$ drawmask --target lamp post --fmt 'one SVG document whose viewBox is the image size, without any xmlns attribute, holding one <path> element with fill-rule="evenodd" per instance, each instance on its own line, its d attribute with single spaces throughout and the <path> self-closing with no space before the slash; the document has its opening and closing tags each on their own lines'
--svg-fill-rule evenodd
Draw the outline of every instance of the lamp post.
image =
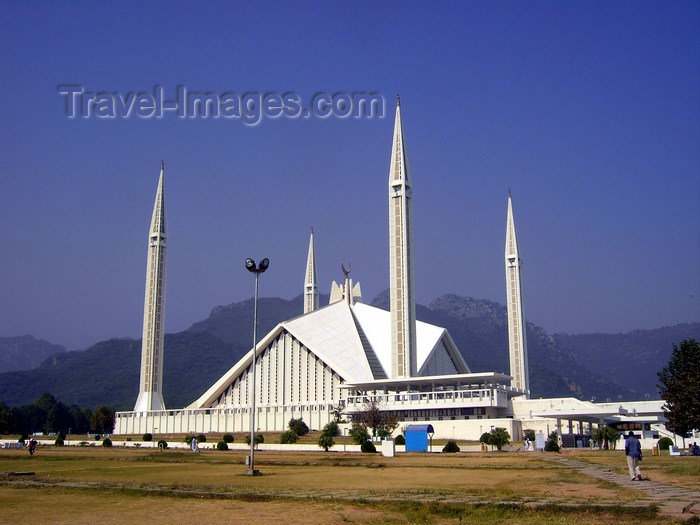
<svg viewBox="0 0 700 525">
<path fill-rule="evenodd" d="M 259 274 L 265 272 L 269 265 L 269 259 L 265 258 L 257 265 L 253 259 L 247 258 L 245 262 L 246 269 L 255 275 L 254 312 L 253 346 L 252 365 L 252 380 L 251 387 L 252 397 L 250 427 L 250 450 L 248 475 L 257 475 L 261 473 L 255 469 L 254 460 L 255 437 L 254 433 L 255 425 L 255 394 L 256 372 L 257 336 L 257 313 L 258 291 L 258 282 Z"/>
</svg>

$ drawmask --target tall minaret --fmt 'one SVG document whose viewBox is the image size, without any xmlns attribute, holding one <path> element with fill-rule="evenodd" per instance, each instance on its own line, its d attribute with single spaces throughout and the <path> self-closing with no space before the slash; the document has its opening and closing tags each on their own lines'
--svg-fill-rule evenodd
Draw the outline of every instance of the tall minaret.
<svg viewBox="0 0 700 525">
<path fill-rule="evenodd" d="M 139 392 L 134 411 L 165 410 L 162 394 L 164 327 L 165 272 L 167 235 L 164 194 L 164 166 L 162 161 L 159 181 L 149 233 L 147 271 L 146 280 L 140 380 L 139 387 Z"/>
<path fill-rule="evenodd" d="M 507 305 L 510 363 L 510 373 L 513 378 L 510 386 L 526 391 L 529 395 L 529 379 L 526 334 L 526 324 L 523 309 L 521 286 L 521 270 L 522 260 L 519 252 L 513 216 L 511 195 L 509 189 L 505 251 L 506 282 L 507 288 Z"/>
<path fill-rule="evenodd" d="M 319 298 L 318 283 L 314 250 L 314 246 L 313 227 L 311 230 L 308 253 L 304 287 L 304 314 L 317 310 L 319 306 Z"/>
<path fill-rule="evenodd" d="M 414 286 L 413 242 L 412 233 L 412 192 L 404 141 L 400 110 L 400 100 L 397 94 L 397 102 L 389 178 L 389 218 L 390 282 L 391 338 L 391 378 L 415 376 L 417 372 L 416 343 L 416 328 Z"/>
</svg>

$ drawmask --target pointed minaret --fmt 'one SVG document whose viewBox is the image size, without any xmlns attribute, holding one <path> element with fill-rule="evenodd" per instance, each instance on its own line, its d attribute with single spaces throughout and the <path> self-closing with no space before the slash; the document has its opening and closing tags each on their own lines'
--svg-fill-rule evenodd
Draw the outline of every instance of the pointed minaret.
<svg viewBox="0 0 700 525">
<path fill-rule="evenodd" d="M 314 246 L 313 227 L 311 230 L 308 253 L 304 287 L 304 312 L 305 314 L 315 310 L 319 307 L 319 298 L 318 283 L 314 250 Z"/>
<path fill-rule="evenodd" d="M 162 161 L 159 181 L 149 233 L 147 271 L 146 280 L 140 380 L 139 387 L 139 392 L 134 411 L 165 410 L 162 391 L 164 329 L 165 271 L 167 235 L 164 194 L 164 166 Z"/>
<path fill-rule="evenodd" d="M 519 252 L 513 216 L 511 195 L 509 189 L 505 251 L 506 282 L 507 288 L 507 306 L 510 362 L 510 373 L 513 378 L 510 386 L 529 392 L 529 379 L 526 336 L 526 324 L 523 309 L 521 286 L 521 270 L 522 260 Z"/>
<path fill-rule="evenodd" d="M 412 220 L 412 192 L 403 134 L 400 110 L 400 100 L 397 94 L 397 102 L 389 178 L 389 218 L 390 282 L 391 338 L 391 378 L 415 376 L 417 372 L 416 343 L 416 332 L 413 255 Z"/>
</svg>

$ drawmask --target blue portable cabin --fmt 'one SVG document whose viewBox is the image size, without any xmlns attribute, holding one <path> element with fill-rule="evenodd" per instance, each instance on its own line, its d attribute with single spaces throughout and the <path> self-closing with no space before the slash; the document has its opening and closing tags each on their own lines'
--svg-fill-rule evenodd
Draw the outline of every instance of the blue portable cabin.
<svg viewBox="0 0 700 525">
<path fill-rule="evenodd" d="M 434 433 L 434 427 L 430 424 L 411 424 L 406 427 L 405 434 L 405 452 L 413 451 L 426 452 L 428 451 L 428 434 L 432 442 L 432 436 Z"/>
</svg>

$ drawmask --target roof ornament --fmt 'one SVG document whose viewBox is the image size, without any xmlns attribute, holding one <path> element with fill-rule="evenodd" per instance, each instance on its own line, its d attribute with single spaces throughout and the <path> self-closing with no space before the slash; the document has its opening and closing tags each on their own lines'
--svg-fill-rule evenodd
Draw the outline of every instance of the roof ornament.
<svg viewBox="0 0 700 525">
<path fill-rule="evenodd" d="M 341 262 L 341 268 L 344 274 L 345 278 L 345 280 L 347 280 L 351 270 L 351 267 L 350 262 L 347 269 L 347 271 L 344 266 L 344 263 Z"/>
</svg>

